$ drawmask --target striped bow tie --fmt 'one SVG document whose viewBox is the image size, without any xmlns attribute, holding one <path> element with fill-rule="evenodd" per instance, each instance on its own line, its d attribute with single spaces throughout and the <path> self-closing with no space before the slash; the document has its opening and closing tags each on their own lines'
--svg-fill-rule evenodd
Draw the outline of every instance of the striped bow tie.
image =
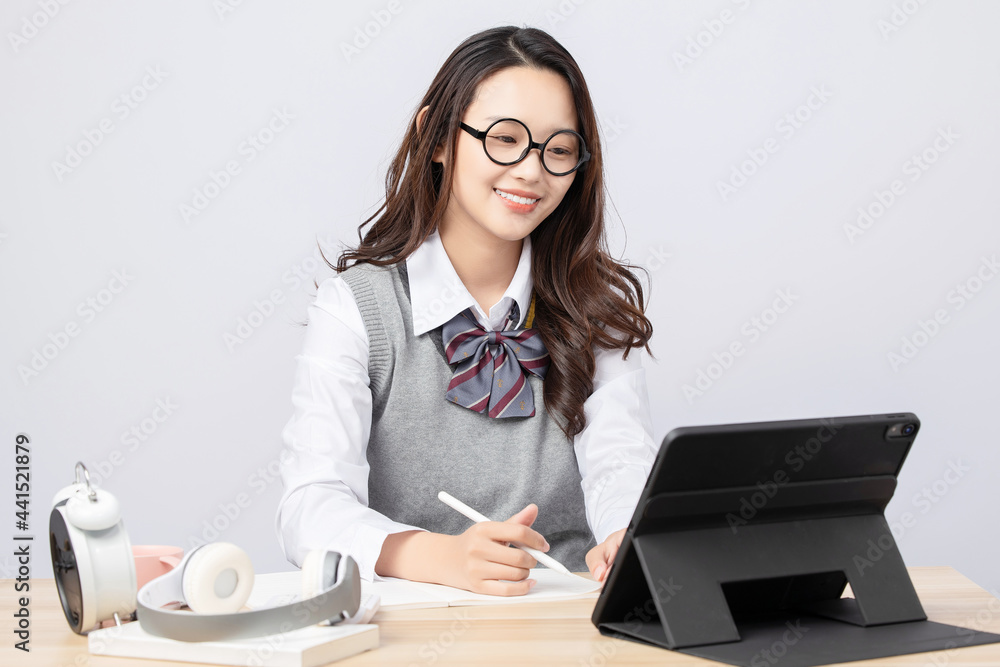
<svg viewBox="0 0 1000 667">
<path fill-rule="evenodd" d="M 530 417 L 535 415 L 533 393 L 527 380 L 526 371 L 544 379 L 549 363 L 549 355 L 537 329 L 530 328 L 534 315 L 534 294 L 525 324 L 523 329 L 510 329 L 519 319 L 518 304 L 514 303 L 502 331 L 486 331 L 479 326 L 471 306 L 443 325 L 442 339 L 448 363 L 456 367 L 446 393 L 447 400 L 480 413 L 486 412 L 490 418 Z"/>
</svg>

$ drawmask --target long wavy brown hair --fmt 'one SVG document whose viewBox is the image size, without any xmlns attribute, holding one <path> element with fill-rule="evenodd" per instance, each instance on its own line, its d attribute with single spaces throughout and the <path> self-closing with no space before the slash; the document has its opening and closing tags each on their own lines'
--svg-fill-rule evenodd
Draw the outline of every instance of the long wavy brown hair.
<svg viewBox="0 0 1000 667">
<path fill-rule="evenodd" d="M 508 26 L 488 29 L 466 39 L 448 57 L 415 110 L 403 140 L 386 174 L 384 203 L 358 227 L 359 246 L 342 252 L 335 267 L 323 256 L 327 264 L 339 273 L 359 262 L 388 267 L 408 258 L 438 226 L 445 212 L 452 187 L 454 159 L 448 160 L 446 167 L 431 160 L 437 146 L 443 145 L 454 158 L 460 121 L 477 94 L 479 84 L 490 75 L 508 67 L 529 67 L 550 70 L 564 77 L 572 90 L 581 131 L 592 157 L 580 170 L 558 207 L 531 232 L 533 285 L 536 299 L 534 323 L 551 356 L 544 382 L 544 404 L 569 439 L 581 432 L 587 424 L 582 404 L 592 394 L 595 363 L 592 344 L 605 349 L 624 349 L 623 359 L 633 347 L 644 347 L 650 354 L 651 322 L 646 318 L 642 286 L 630 269 L 643 268 L 616 261 L 608 254 L 604 220 L 606 193 L 598 125 L 589 91 L 579 66 L 565 48 L 543 30 Z M 416 116 L 424 106 L 430 107 L 418 132 Z M 362 228 L 375 221 L 362 237 Z"/>
</svg>

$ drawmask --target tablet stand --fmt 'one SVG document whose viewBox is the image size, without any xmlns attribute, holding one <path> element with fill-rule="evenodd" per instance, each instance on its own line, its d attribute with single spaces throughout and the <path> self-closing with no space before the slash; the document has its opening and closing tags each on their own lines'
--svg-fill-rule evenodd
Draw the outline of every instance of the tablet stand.
<svg viewBox="0 0 1000 667">
<path fill-rule="evenodd" d="M 888 476 L 786 484 L 769 499 L 756 487 L 665 493 L 650 498 L 644 509 L 646 530 L 624 543 L 623 573 L 631 572 L 633 581 L 617 585 L 601 625 L 610 630 L 673 649 L 741 640 L 736 621 L 761 621 L 790 612 L 821 616 L 863 627 L 927 620 L 882 511 L 895 486 L 895 478 Z M 745 497 L 754 517 L 719 513 L 718 508 L 739 507 Z M 840 598 L 848 582 L 856 598 Z M 766 499 L 759 509 L 748 502 Z"/>
</svg>

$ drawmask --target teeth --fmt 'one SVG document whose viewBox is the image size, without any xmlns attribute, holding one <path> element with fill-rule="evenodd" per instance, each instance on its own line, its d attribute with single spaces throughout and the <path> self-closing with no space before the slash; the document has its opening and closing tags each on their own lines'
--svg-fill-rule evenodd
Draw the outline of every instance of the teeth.
<svg viewBox="0 0 1000 667">
<path fill-rule="evenodd" d="M 531 204 L 536 202 L 540 199 L 531 199 L 514 195 L 503 191 L 498 189 L 494 189 L 498 194 L 504 198 L 517 203 L 524 204 Z"/>
</svg>

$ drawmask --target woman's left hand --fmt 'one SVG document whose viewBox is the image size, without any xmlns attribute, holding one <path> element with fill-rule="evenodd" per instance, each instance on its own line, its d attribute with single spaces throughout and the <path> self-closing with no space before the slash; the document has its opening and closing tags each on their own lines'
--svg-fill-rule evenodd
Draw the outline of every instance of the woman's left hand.
<svg viewBox="0 0 1000 667">
<path fill-rule="evenodd" d="M 589 569 L 596 582 L 603 582 L 616 556 L 626 530 L 624 528 L 613 533 L 602 543 L 589 550 L 585 559 Z"/>
</svg>

